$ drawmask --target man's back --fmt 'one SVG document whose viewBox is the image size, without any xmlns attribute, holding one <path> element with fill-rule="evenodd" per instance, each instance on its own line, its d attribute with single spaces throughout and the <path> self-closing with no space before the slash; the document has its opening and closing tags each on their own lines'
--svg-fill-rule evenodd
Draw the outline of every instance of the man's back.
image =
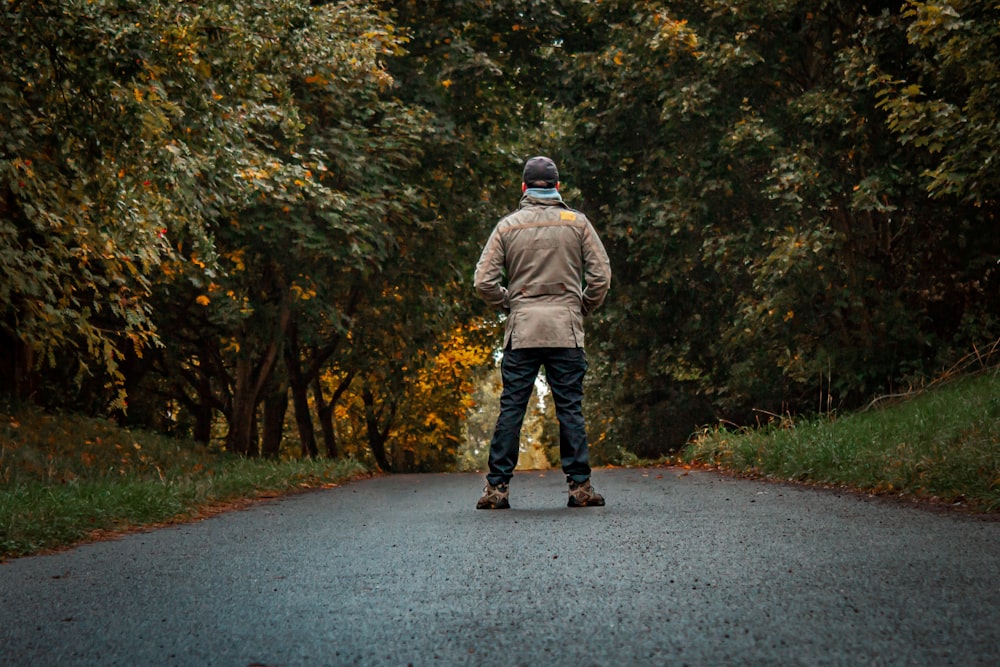
<svg viewBox="0 0 1000 667">
<path fill-rule="evenodd" d="M 569 208 L 558 198 L 534 197 L 530 189 L 522 199 L 520 209 L 499 221 L 476 267 L 475 287 L 487 302 L 510 312 L 504 341 L 515 348 L 532 347 L 584 347 L 583 316 L 602 303 L 610 285 L 610 265 L 604 248 L 585 215 Z M 507 276 L 506 288 L 501 283 L 504 271 Z"/>
<path fill-rule="evenodd" d="M 583 288 L 583 244 L 587 221 L 583 215 L 554 204 L 532 203 L 504 219 L 499 227 L 505 247 L 511 310 L 536 300 L 581 305 Z"/>
</svg>

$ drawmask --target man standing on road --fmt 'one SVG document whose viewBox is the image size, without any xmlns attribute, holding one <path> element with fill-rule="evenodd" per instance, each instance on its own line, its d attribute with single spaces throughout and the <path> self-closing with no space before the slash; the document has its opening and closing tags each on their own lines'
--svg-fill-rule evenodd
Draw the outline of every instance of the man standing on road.
<svg viewBox="0 0 1000 667">
<path fill-rule="evenodd" d="M 587 216 L 568 207 L 560 197 L 558 169 L 548 157 L 532 157 L 524 166 L 520 208 L 499 221 L 487 242 L 476 267 L 474 285 L 485 302 L 507 313 L 502 368 L 503 391 L 500 401 L 500 413 L 491 442 L 486 487 L 476 509 L 504 509 L 509 507 L 509 483 L 517 463 L 521 427 L 535 380 L 543 364 L 554 401 L 560 428 L 560 458 L 569 486 L 569 507 L 604 506 L 605 500 L 591 487 L 588 442 L 582 409 L 583 382 L 587 367 L 584 345 L 583 318 L 602 304 L 610 286 L 611 272 L 608 256 Z"/>
</svg>

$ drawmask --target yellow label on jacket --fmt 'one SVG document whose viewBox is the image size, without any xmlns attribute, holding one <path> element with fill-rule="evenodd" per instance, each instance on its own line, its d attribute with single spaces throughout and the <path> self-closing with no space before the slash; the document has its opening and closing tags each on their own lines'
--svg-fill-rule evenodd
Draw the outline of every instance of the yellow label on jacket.
<svg viewBox="0 0 1000 667">
<path fill-rule="evenodd" d="M 570 211 L 561 211 L 560 216 L 560 220 L 576 220 L 576 214 Z"/>
</svg>

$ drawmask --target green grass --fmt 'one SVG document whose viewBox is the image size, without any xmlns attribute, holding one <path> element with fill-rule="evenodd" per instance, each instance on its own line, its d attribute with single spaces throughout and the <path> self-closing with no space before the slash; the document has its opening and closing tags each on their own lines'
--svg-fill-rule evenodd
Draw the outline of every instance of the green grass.
<svg viewBox="0 0 1000 667">
<path fill-rule="evenodd" d="M 120 531 L 190 518 L 227 503 L 338 483 L 367 474 L 365 467 L 356 461 L 243 459 L 212 450 L 198 444 L 154 434 L 130 432 L 104 421 L 65 415 L 48 415 L 32 410 L 0 412 L 0 559 L 26 555 L 79 543 L 101 533 Z"/>
<path fill-rule="evenodd" d="M 994 369 L 990 373 L 956 380 L 905 401 L 887 407 L 835 417 L 823 416 L 800 422 L 787 418 L 763 428 L 733 431 L 720 428 L 706 430 L 687 447 L 680 458 L 684 461 L 718 466 L 741 473 L 778 479 L 851 487 L 862 490 L 960 504 L 981 512 L 1000 512 L 1000 374 Z"/>
</svg>

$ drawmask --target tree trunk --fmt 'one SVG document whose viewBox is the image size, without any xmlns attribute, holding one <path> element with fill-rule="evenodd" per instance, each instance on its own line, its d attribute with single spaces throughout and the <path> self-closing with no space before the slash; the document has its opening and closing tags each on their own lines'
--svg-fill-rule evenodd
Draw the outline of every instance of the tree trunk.
<svg viewBox="0 0 1000 667">
<path fill-rule="evenodd" d="M 222 388 L 232 387 L 235 383 L 220 363 L 200 363 L 196 365 L 188 365 L 172 363 L 161 350 L 158 355 L 159 372 L 170 381 L 171 389 L 169 395 L 179 402 L 184 409 L 190 412 L 193 419 L 192 436 L 195 441 L 205 443 L 210 441 L 215 410 L 221 412 L 228 421 L 231 398 L 223 389 L 224 397 L 220 397 L 213 389 L 213 379 Z M 215 355 L 215 350 L 204 344 L 197 354 L 203 359 L 212 359 Z M 188 392 L 188 386 L 193 391 L 193 395 Z"/>
<path fill-rule="evenodd" d="M 278 360 L 291 315 L 291 311 L 287 304 L 283 304 L 279 315 L 274 338 L 266 347 L 258 365 L 254 367 L 249 336 L 241 336 L 241 351 L 238 355 L 235 376 L 235 383 L 232 400 L 232 410 L 226 444 L 227 450 L 246 456 L 258 456 L 258 448 L 255 418 L 261 395 Z"/>
<path fill-rule="evenodd" d="M 318 418 L 323 436 L 326 453 L 329 458 L 336 458 L 339 454 L 339 447 L 333 418 L 336 406 L 342 396 L 350 386 L 355 375 L 355 371 L 350 371 L 340 382 L 328 403 L 325 398 L 319 376 L 314 380 L 313 390 Z"/>
<path fill-rule="evenodd" d="M 192 435 L 194 440 L 201 443 L 208 443 L 210 439 L 213 413 L 212 407 L 207 405 L 198 405 L 192 409 L 195 422 Z"/>
<path fill-rule="evenodd" d="M 315 433 L 315 429 L 308 403 L 308 385 L 299 381 L 292 383 L 292 397 L 295 417 L 299 433 L 302 455 L 311 458 L 316 458 L 319 453 Z"/>
<path fill-rule="evenodd" d="M 308 379 L 303 374 L 300 363 L 300 354 L 295 323 L 293 322 L 290 328 L 284 356 L 292 398 L 293 410 L 299 435 L 302 457 L 316 458 L 318 454 L 318 447 L 316 442 L 314 426 L 308 403 Z"/>
<path fill-rule="evenodd" d="M 254 425 L 257 402 L 257 392 L 253 391 L 254 382 L 252 364 L 248 355 L 240 355 L 237 363 L 231 413 L 229 421 L 229 431 L 226 438 L 226 447 L 229 451 L 244 456 L 255 456 L 259 453 L 256 449 L 257 434 Z"/>
<path fill-rule="evenodd" d="M 0 328 L 0 394 L 12 396 L 16 399 L 24 401 L 32 400 L 37 389 L 37 375 L 33 372 L 34 362 L 34 350 L 17 336 Z"/>
<path fill-rule="evenodd" d="M 331 459 L 337 458 L 339 452 L 339 448 L 333 422 L 333 415 L 335 406 L 334 402 L 326 402 L 321 383 L 318 377 L 313 384 L 313 393 L 315 401 L 317 414 L 323 438 L 326 456 Z"/>
<path fill-rule="evenodd" d="M 389 415 L 384 425 L 380 425 L 382 414 L 385 410 L 385 406 L 376 409 L 374 396 L 370 389 L 366 388 L 363 391 L 363 400 L 365 407 L 366 426 L 369 445 L 378 466 L 383 472 L 393 472 L 393 467 L 388 457 L 385 445 L 387 441 L 395 411 L 395 405 L 391 406 Z"/>
<path fill-rule="evenodd" d="M 262 455 L 269 458 L 278 458 L 284 431 L 284 423 L 288 405 L 288 389 L 283 387 L 269 394 L 264 401 L 264 424 L 263 428 Z"/>
</svg>

